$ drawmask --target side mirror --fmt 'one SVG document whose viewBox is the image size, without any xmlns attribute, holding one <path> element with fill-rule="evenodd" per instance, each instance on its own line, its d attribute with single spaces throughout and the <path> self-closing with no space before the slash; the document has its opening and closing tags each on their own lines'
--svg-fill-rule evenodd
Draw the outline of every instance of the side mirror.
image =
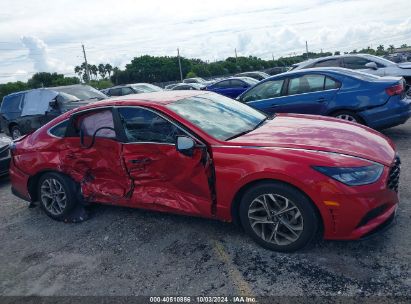
<svg viewBox="0 0 411 304">
<path fill-rule="evenodd" d="M 56 109 L 58 104 L 57 100 L 55 99 L 53 99 L 53 100 L 49 102 L 49 106 L 52 108 Z"/>
<path fill-rule="evenodd" d="M 365 63 L 365 67 L 367 67 L 369 69 L 377 70 L 378 68 L 377 64 L 374 62 L 370 62 L 366 64 Z"/>
<path fill-rule="evenodd" d="M 191 137 L 185 136 L 178 136 L 176 142 L 176 147 L 177 151 L 178 151 L 184 155 L 189 156 L 193 156 L 195 144 L 195 142 Z"/>
</svg>

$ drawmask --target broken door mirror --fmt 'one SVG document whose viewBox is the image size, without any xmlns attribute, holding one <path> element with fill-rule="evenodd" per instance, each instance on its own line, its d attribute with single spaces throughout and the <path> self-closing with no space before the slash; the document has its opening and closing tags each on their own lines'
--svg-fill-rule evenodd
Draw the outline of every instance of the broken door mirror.
<svg viewBox="0 0 411 304">
<path fill-rule="evenodd" d="M 178 136 L 176 142 L 176 147 L 177 151 L 178 151 L 184 155 L 189 156 L 193 156 L 195 145 L 195 141 L 191 138 L 187 136 Z"/>
</svg>

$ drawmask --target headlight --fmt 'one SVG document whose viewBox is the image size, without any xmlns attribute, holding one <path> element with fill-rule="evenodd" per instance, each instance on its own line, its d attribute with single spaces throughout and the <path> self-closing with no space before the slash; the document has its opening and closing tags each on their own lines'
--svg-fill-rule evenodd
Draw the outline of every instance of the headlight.
<svg viewBox="0 0 411 304">
<path fill-rule="evenodd" d="M 359 167 L 332 167 L 314 166 L 313 168 L 322 173 L 347 185 L 352 186 L 356 186 L 370 184 L 376 182 L 380 177 L 383 171 L 383 165 L 377 164 L 372 164 L 374 165 Z"/>
</svg>

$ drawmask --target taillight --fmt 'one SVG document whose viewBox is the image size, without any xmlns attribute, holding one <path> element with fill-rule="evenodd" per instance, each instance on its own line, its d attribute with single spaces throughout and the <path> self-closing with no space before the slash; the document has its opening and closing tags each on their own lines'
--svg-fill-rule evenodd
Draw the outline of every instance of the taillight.
<svg viewBox="0 0 411 304">
<path fill-rule="evenodd" d="M 386 92 L 389 96 L 400 95 L 402 94 L 405 88 L 403 82 L 402 82 L 398 84 L 387 88 L 385 90 Z"/>
</svg>

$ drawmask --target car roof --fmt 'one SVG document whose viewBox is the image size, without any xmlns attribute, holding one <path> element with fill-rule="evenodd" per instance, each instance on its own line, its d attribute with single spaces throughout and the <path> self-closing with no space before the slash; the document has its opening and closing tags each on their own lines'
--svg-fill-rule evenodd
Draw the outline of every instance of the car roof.
<svg viewBox="0 0 411 304">
<path fill-rule="evenodd" d="M 303 61 L 292 65 L 292 66 L 297 67 L 301 66 L 305 66 L 312 63 L 325 60 L 340 58 L 347 57 L 353 57 L 357 56 L 362 57 L 373 57 L 371 58 L 379 57 L 374 55 L 362 53 L 353 53 L 351 54 L 347 54 L 333 55 L 321 57 L 316 58 Z"/>
<path fill-rule="evenodd" d="M 125 105 L 164 105 L 178 101 L 187 98 L 204 94 L 211 94 L 207 91 L 181 91 L 163 91 L 146 93 L 134 94 L 116 97 L 111 98 L 100 101 L 98 101 L 81 108 L 82 109 L 100 107 L 108 106 Z"/>
<path fill-rule="evenodd" d="M 321 73 L 327 73 L 346 74 L 348 70 L 350 72 L 352 72 L 353 71 L 345 68 L 337 67 L 315 67 L 317 68 L 312 68 L 293 70 L 289 71 L 266 78 L 266 80 L 272 79 L 284 76 L 296 75 L 301 74 L 306 74 L 314 72 Z"/>
</svg>

